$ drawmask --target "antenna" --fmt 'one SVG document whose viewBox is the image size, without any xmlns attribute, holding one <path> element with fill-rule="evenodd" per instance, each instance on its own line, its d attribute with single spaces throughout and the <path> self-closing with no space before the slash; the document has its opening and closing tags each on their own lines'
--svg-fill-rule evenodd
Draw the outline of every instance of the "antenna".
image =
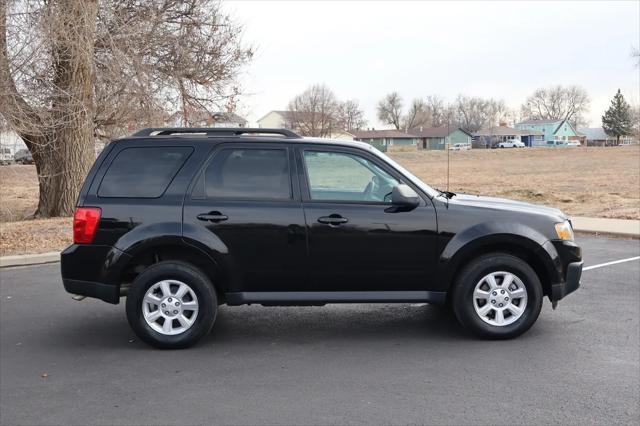
<svg viewBox="0 0 640 426">
<path fill-rule="evenodd" d="M 447 134 L 445 137 L 445 148 L 447 152 L 447 172 L 446 189 L 447 193 L 449 192 L 450 172 L 450 151 L 451 151 L 448 143 L 449 139 L 450 131 L 450 118 L 448 114 L 447 117 Z"/>
</svg>

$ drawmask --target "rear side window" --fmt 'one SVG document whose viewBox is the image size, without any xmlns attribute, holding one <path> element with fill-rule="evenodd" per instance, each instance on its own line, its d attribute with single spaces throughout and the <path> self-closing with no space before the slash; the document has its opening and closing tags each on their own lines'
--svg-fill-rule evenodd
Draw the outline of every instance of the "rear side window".
<svg viewBox="0 0 640 426">
<path fill-rule="evenodd" d="M 118 153 L 106 172 L 98 190 L 98 197 L 158 198 L 163 194 L 179 170 L 183 165 L 193 150 L 191 147 L 143 147 L 139 148 L 127 148 Z"/>
<path fill-rule="evenodd" d="M 203 175 L 204 185 L 207 198 L 258 199 L 287 200 L 291 198 L 291 185 L 287 152 L 283 149 L 222 149 L 213 159 L 207 167 Z"/>
</svg>

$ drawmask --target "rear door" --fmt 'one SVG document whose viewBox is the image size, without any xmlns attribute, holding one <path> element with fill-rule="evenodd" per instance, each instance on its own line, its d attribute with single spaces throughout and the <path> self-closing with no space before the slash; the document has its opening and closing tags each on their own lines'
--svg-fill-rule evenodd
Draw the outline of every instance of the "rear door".
<svg viewBox="0 0 640 426">
<path fill-rule="evenodd" d="M 391 208 L 390 195 L 393 186 L 399 183 L 412 184 L 374 155 L 358 149 L 321 145 L 300 147 L 298 153 L 301 188 L 309 241 L 309 289 L 320 291 L 418 291 L 430 290 L 435 283 L 437 250 L 437 230 L 435 210 L 431 201 L 426 197 L 418 208 L 410 211 L 398 212 Z"/>
<path fill-rule="evenodd" d="M 184 235 L 201 241 L 206 240 L 218 254 L 218 261 L 225 276 L 227 291 L 238 292 L 288 291 L 302 290 L 306 282 L 306 261 L 307 253 L 305 224 L 298 183 L 291 178 L 295 168 L 291 146 L 284 144 L 261 143 L 225 143 L 218 146 L 205 164 L 184 204 Z"/>
</svg>

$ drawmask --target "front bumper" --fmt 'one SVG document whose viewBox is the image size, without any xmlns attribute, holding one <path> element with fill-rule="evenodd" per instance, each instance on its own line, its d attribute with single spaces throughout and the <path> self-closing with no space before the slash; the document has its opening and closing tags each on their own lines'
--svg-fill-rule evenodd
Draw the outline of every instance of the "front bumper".
<svg viewBox="0 0 640 426">
<path fill-rule="evenodd" d="M 583 261 L 569 263 L 566 268 L 566 280 L 560 283 L 552 284 L 551 293 L 550 298 L 552 302 L 557 302 L 580 287 L 580 281 L 583 265 Z"/>
</svg>

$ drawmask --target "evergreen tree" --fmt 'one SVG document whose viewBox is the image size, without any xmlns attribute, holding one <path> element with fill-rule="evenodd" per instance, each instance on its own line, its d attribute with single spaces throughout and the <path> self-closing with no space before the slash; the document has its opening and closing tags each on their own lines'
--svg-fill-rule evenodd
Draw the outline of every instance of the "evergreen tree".
<svg viewBox="0 0 640 426">
<path fill-rule="evenodd" d="M 604 131 L 609 135 L 616 137 L 616 144 L 619 145 L 620 137 L 632 134 L 632 119 L 630 105 L 626 102 L 619 88 L 618 91 L 612 100 L 610 108 L 605 113 L 602 117 L 602 123 Z"/>
</svg>

